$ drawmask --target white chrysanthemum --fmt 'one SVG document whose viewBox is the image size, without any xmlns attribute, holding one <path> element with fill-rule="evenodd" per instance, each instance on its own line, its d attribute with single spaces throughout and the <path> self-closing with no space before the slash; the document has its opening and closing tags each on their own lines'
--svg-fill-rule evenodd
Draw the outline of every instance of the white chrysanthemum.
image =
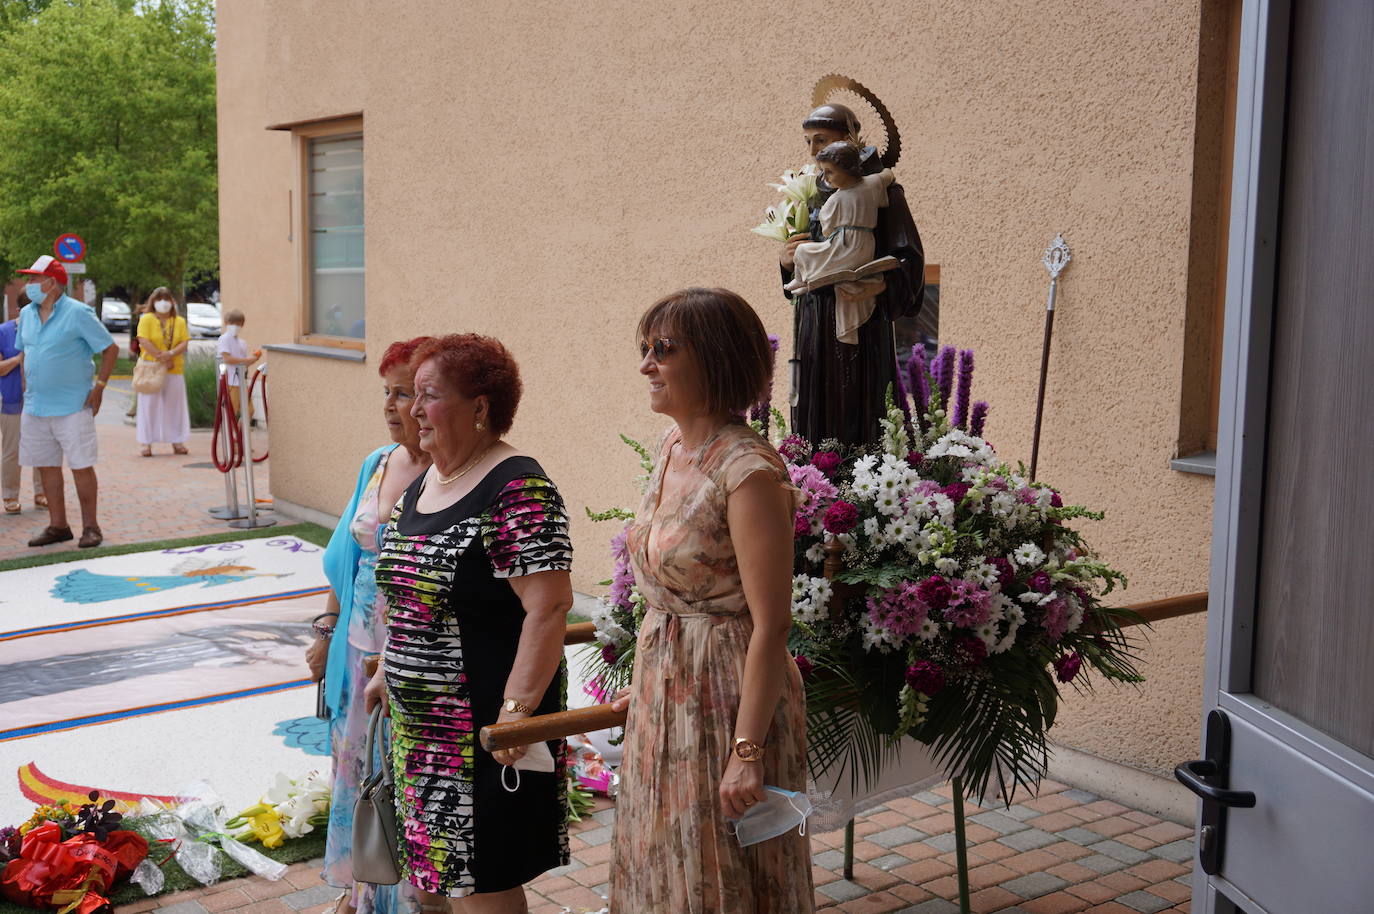
<svg viewBox="0 0 1374 914">
<path fill-rule="evenodd" d="M 831 583 L 827 578 L 811 578 L 811 594 L 814 601 L 819 604 L 827 604 L 833 593 L 833 588 Z"/>
<path fill-rule="evenodd" d="M 999 516 L 1004 517 L 1013 513 L 1017 505 L 1015 498 L 1009 492 L 999 491 L 990 500 L 989 506 L 993 514 Z"/>
<path fill-rule="evenodd" d="M 859 501 L 870 501 L 879 491 L 877 480 L 871 473 L 856 473 L 851 486 L 855 498 Z"/>
<path fill-rule="evenodd" d="M 932 510 L 947 522 L 952 518 L 955 510 L 955 506 L 953 502 L 949 497 L 942 493 L 935 493 L 928 497 Z"/>
<path fill-rule="evenodd" d="M 1005 616 L 1013 626 L 1019 626 L 1024 624 L 1026 617 L 1024 612 L 1021 607 L 1012 604 L 1005 609 Z"/>
<path fill-rule="evenodd" d="M 851 533 L 837 534 L 834 539 L 841 543 L 845 548 L 846 553 L 853 554 L 858 552 L 858 547 L 856 537 Z"/>
<path fill-rule="evenodd" d="M 815 543 L 805 551 L 804 556 L 807 561 L 818 564 L 823 562 L 826 556 L 826 552 L 822 543 Z"/>
<path fill-rule="evenodd" d="M 854 463 L 854 471 L 856 476 L 860 474 L 871 474 L 877 465 L 878 459 L 875 455 L 869 454 L 857 459 Z"/>
<path fill-rule="evenodd" d="M 880 527 L 880 522 L 878 518 L 874 517 L 870 517 L 865 520 L 863 524 L 863 532 L 866 538 L 873 539 L 879 535 Z"/>
<path fill-rule="evenodd" d="M 1032 543 L 1023 543 L 1013 551 L 1011 558 L 1015 563 L 1026 567 L 1032 567 L 1040 565 L 1046 558 L 1045 554 L 1039 547 Z"/>
<path fill-rule="evenodd" d="M 939 635 L 939 626 L 932 620 L 928 618 L 921 622 L 918 631 L 919 638 L 924 641 L 930 641 Z"/>
<path fill-rule="evenodd" d="M 874 500 L 875 507 L 882 515 L 893 516 L 902 513 L 902 504 L 899 494 L 894 490 L 888 491 L 880 490 Z"/>
<path fill-rule="evenodd" d="M 1042 510 L 1048 509 L 1052 506 L 1053 490 L 1048 487 L 1038 487 L 1035 491 L 1036 507 Z"/>
<path fill-rule="evenodd" d="M 1011 599 L 999 592 L 995 592 L 990 598 L 989 603 L 991 614 L 991 621 L 995 622 L 1005 619 L 1014 621 L 1014 614 L 1018 615 L 1020 619 L 1024 619 L 1024 614 Z"/>
<path fill-rule="evenodd" d="M 959 568 L 959 564 L 956 559 L 948 556 L 943 556 L 935 560 L 934 565 L 937 571 L 942 574 L 948 576 L 956 574 Z"/>
<path fill-rule="evenodd" d="M 1067 617 L 1066 632 L 1074 632 L 1081 626 L 1084 616 L 1084 611 L 1082 606 L 1075 602 L 1071 603 L 1071 608 Z"/>
<path fill-rule="evenodd" d="M 965 571 L 963 575 L 964 580 L 990 588 L 997 585 L 999 576 L 996 568 L 985 563 L 979 563 L 978 565 Z"/>
<path fill-rule="evenodd" d="M 980 625 L 974 629 L 974 634 L 991 650 L 998 642 L 998 633 L 996 624 L 990 622 Z"/>
</svg>

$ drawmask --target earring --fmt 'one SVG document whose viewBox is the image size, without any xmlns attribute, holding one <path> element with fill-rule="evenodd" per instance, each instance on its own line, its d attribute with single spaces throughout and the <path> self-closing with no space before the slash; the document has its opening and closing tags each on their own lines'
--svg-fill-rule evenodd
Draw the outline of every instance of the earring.
<svg viewBox="0 0 1374 914">
<path fill-rule="evenodd" d="M 475 430 L 482 431 L 484 427 L 483 423 L 479 420 L 475 424 Z"/>
</svg>

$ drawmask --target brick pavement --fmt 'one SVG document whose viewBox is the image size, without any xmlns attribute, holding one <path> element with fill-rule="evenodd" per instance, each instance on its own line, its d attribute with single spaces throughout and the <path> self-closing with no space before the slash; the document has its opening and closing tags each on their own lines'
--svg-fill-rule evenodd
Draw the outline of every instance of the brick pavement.
<svg viewBox="0 0 1374 914">
<path fill-rule="evenodd" d="M 113 381 L 96 423 L 101 457 L 96 468 L 100 484 L 98 514 L 105 546 L 228 532 L 227 522 L 209 516 L 204 509 L 225 503 L 223 476 L 211 466 L 209 431 L 193 431 L 186 456 L 172 456 L 169 445 L 155 445 L 153 458 L 141 458 L 134 427 L 124 422 L 130 394 L 118 388 L 129 382 Z M 76 549 L 76 541 L 38 548 L 27 547 L 27 541 L 47 525 L 47 511 L 33 507 L 30 474 L 26 469 L 21 486 L 23 513 L 18 515 L 0 514 L 0 560 Z M 68 517 L 78 538 L 80 534 L 79 506 L 69 472 L 64 469 Z M 268 460 L 255 466 L 255 481 L 260 498 L 269 493 Z M 258 440 L 258 447 L 265 446 L 265 435 Z"/>
<path fill-rule="evenodd" d="M 1189 911 L 1191 865 L 1194 854 L 1191 829 L 1046 780 L 1038 796 L 1006 808 L 967 806 L 972 910 L 977 914 L 1151 914 Z M 875 808 L 856 821 L 854 881 L 842 878 L 842 830 L 812 836 L 817 910 L 837 914 L 958 914 L 949 790 L 947 785 Z M 216 914 L 326 914 L 338 892 L 319 881 L 319 861 L 293 865 L 280 883 L 248 878 L 119 907 L 120 914 Z M 572 829 L 573 862 L 534 881 L 528 891 L 531 914 L 582 914 L 605 908 L 614 816 L 614 803 L 600 799 L 595 812 Z M 632 912 L 636 914 L 672 914 L 676 912 Z"/>
</svg>

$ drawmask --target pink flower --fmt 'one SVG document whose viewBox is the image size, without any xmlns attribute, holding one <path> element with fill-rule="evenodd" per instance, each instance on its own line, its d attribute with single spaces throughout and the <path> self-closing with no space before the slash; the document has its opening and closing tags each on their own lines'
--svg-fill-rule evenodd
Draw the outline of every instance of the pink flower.
<svg viewBox="0 0 1374 914">
<path fill-rule="evenodd" d="M 798 654 L 793 657 L 803 681 L 808 680 L 814 669 L 812 662 L 804 655 Z"/>
<path fill-rule="evenodd" d="M 903 582 L 896 587 L 886 591 L 879 598 L 869 597 L 867 601 L 869 619 L 876 625 L 896 635 L 907 636 L 916 635 L 928 617 L 927 605 L 919 598 L 917 587 L 909 582 Z"/>
<path fill-rule="evenodd" d="M 931 609 L 943 609 L 949 602 L 952 592 L 949 582 L 941 575 L 936 574 L 922 582 L 917 589 L 917 593 L 922 602 Z"/>
<path fill-rule="evenodd" d="M 956 580 L 949 583 L 950 595 L 944 614 L 946 620 L 965 627 L 974 627 L 987 621 L 991 613 L 991 594 L 972 583 L 961 580 Z"/>
<path fill-rule="evenodd" d="M 956 640 L 956 646 L 970 658 L 969 665 L 975 666 L 987 658 L 987 646 L 981 639 L 971 636 L 962 636 Z"/>
<path fill-rule="evenodd" d="M 945 686 L 945 675 L 943 669 L 934 663 L 926 661 L 917 661 L 906 669 L 905 681 L 914 690 L 928 696 L 934 696 Z"/>
<path fill-rule="evenodd" d="M 998 573 L 998 582 L 1003 587 L 1009 586 L 1015 579 L 1015 575 L 1014 570 L 1010 562 L 1005 558 L 1001 556 L 989 557 L 984 559 L 985 563 L 996 569 Z"/>
<path fill-rule="evenodd" d="M 1051 501 L 1051 507 L 1063 507 L 1063 500 L 1058 492 L 1052 490 Z"/>
<path fill-rule="evenodd" d="M 1047 594 L 1051 592 L 1053 585 L 1049 574 L 1041 569 L 1031 576 L 1027 583 L 1028 587 L 1042 594 Z"/>
<path fill-rule="evenodd" d="M 837 535 L 847 533 L 855 528 L 859 519 L 858 509 L 852 504 L 846 501 L 841 500 L 833 503 L 825 512 L 822 519 L 824 530 Z"/>
<path fill-rule="evenodd" d="M 1082 667 L 1082 656 L 1076 651 L 1057 658 L 1053 663 L 1058 681 L 1067 683 L 1074 679 Z"/>
<path fill-rule="evenodd" d="M 811 445 L 805 438 L 796 434 L 788 434 L 778 446 L 779 453 L 790 463 L 799 464 L 805 461 L 811 453 Z"/>
<path fill-rule="evenodd" d="M 603 645 L 600 652 L 603 661 L 609 665 L 615 663 L 618 658 L 618 654 L 614 645 Z"/>
<path fill-rule="evenodd" d="M 794 535 L 798 537 L 811 535 L 811 524 L 808 518 L 799 512 L 795 515 L 794 526 Z"/>
<path fill-rule="evenodd" d="M 1066 632 L 1068 623 L 1069 609 L 1066 600 L 1057 597 L 1045 606 L 1041 624 L 1048 638 L 1052 643 L 1060 640 Z"/>
<path fill-rule="evenodd" d="M 923 454 L 912 451 L 908 453 L 906 459 L 909 465 L 914 468 L 919 467 L 924 458 Z"/>
</svg>

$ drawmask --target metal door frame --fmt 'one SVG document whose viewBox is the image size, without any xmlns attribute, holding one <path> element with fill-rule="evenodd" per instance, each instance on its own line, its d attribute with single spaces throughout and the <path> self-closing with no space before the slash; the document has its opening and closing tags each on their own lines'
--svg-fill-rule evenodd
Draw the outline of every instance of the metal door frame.
<svg viewBox="0 0 1374 914">
<path fill-rule="evenodd" d="M 1251 691 L 1266 446 L 1268 401 L 1287 96 L 1291 0 L 1245 0 L 1242 11 L 1225 314 L 1206 655 L 1202 717 L 1217 707 L 1257 728 L 1360 787 L 1374 792 L 1374 778 L 1366 757 L 1256 697 Z M 1222 876 L 1209 877 L 1194 867 L 1194 910 L 1200 914 L 1230 914 L 1237 909 L 1217 889 L 1226 887 L 1238 898 L 1246 895 Z"/>
</svg>

